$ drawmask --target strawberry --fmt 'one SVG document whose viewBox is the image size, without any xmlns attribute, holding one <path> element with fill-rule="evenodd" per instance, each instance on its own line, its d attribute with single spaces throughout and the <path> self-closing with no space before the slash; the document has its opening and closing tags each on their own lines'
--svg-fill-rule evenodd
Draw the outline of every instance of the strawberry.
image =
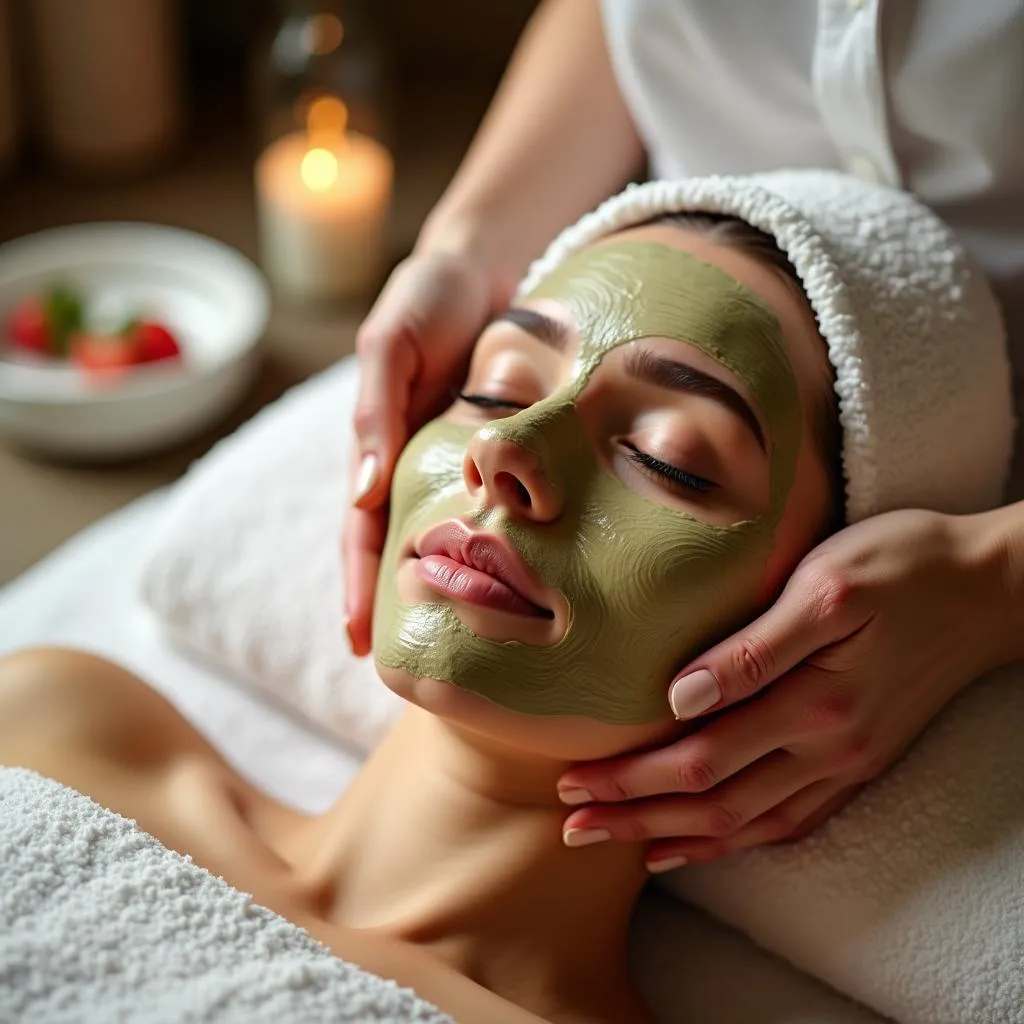
<svg viewBox="0 0 1024 1024">
<path fill-rule="evenodd" d="M 45 304 L 38 297 L 28 297 L 17 304 L 10 314 L 7 323 L 7 335 L 12 344 L 18 347 L 44 355 L 51 351 L 51 334 Z"/>
<path fill-rule="evenodd" d="M 82 327 L 83 308 L 81 299 L 77 292 L 69 286 L 58 284 L 48 289 L 42 296 L 30 296 L 19 303 L 11 313 L 7 326 L 9 338 L 15 345 L 42 355 L 65 356 L 69 336 Z"/>
<path fill-rule="evenodd" d="M 72 335 L 70 339 L 70 357 L 72 361 L 87 372 L 105 375 L 121 371 L 138 364 L 138 347 L 134 339 L 116 335 L 81 332 Z"/>
<path fill-rule="evenodd" d="M 145 363 L 171 359 L 179 359 L 181 355 L 180 345 L 172 333 L 162 324 L 151 321 L 142 321 L 131 326 L 125 336 L 132 339 L 137 347 L 137 357 L 139 362 Z"/>
</svg>

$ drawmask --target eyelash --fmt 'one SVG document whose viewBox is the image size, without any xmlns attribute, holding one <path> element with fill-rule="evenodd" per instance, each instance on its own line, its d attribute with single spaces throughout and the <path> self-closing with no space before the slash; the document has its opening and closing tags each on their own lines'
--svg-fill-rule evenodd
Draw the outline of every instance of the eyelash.
<svg viewBox="0 0 1024 1024">
<path fill-rule="evenodd" d="M 655 475 L 679 488 L 705 494 L 715 489 L 716 485 L 711 481 L 687 472 L 655 458 L 626 442 L 621 442 L 628 453 L 627 457 L 647 473 Z M 525 406 L 487 396 L 458 391 L 455 395 L 461 400 L 478 407 L 486 409 L 508 409 L 523 410 Z"/>
<path fill-rule="evenodd" d="M 459 399 L 475 406 L 486 409 L 513 409 L 519 411 L 524 410 L 527 406 L 487 396 L 460 391 L 456 391 L 455 396 Z"/>
<path fill-rule="evenodd" d="M 660 460 L 640 450 L 628 442 L 620 442 L 627 451 L 629 459 L 647 472 L 654 474 L 680 488 L 705 494 L 715 489 L 716 485 L 712 481 L 696 476 Z"/>
</svg>

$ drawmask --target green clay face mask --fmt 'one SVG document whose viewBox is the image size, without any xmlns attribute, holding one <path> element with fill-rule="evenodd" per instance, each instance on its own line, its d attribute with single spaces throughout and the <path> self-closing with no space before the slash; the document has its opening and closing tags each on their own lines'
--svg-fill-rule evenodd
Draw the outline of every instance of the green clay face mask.
<svg viewBox="0 0 1024 1024">
<path fill-rule="evenodd" d="M 462 469 L 468 443 L 478 428 L 439 419 L 425 426 L 407 446 L 395 473 L 389 532 L 378 583 L 374 632 L 377 663 L 466 688 L 510 710 L 541 716 L 576 715 L 620 725 L 655 722 L 667 715 L 666 689 L 673 671 L 752 615 L 773 545 L 773 537 L 793 481 L 800 438 L 800 407 L 797 385 L 775 314 L 760 297 L 715 266 L 666 246 L 629 240 L 578 253 L 545 279 L 527 298 L 556 300 L 567 310 L 580 335 L 580 349 L 568 379 L 543 401 L 483 428 L 536 454 L 549 477 L 563 483 L 564 512 L 552 523 L 520 522 L 501 508 L 483 508 L 467 492 Z M 600 463 L 575 405 L 597 365 L 612 348 L 643 338 L 660 336 L 689 342 L 744 380 L 767 424 L 771 458 L 769 506 L 761 516 L 729 526 L 716 526 L 638 494 Z M 542 582 L 563 594 L 571 611 L 565 637 L 549 647 L 497 642 L 475 635 L 445 602 L 403 605 L 397 597 L 396 578 L 403 546 L 432 526 L 457 515 L 481 529 L 505 535 Z"/>
</svg>

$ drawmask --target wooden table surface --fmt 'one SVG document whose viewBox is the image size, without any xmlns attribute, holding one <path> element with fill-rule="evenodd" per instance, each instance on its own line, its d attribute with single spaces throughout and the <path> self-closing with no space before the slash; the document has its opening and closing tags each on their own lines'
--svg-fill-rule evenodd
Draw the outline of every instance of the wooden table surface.
<svg viewBox="0 0 1024 1024">
<path fill-rule="evenodd" d="M 0 584 L 7 582 L 85 526 L 140 495 L 176 479 L 196 457 L 287 388 L 353 350 L 355 333 L 373 298 L 328 311 L 301 310 L 275 301 L 265 341 L 267 354 L 261 373 L 246 400 L 226 421 L 196 440 L 168 452 L 126 463 L 105 466 L 56 464 L 0 444 Z M 252 149 L 229 119 L 213 120 L 197 132 L 186 153 L 165 170 L 142 181 L 118 185 L 73 182 L 48 172 L 23 173 L 0 183 L 0 242 L 57 225 L 108 220 L 134 220 L 164 223 L 206 233 L 257 259 L 256 234 L 251 178 Z M 485 90 L 454 86 L 417 90 L 416 102 L 398 110 L 395 192 L 388 247 L 395 261 L 409 250 L 422 220 L 455 169 L 488 98 Z"/>
</svg>

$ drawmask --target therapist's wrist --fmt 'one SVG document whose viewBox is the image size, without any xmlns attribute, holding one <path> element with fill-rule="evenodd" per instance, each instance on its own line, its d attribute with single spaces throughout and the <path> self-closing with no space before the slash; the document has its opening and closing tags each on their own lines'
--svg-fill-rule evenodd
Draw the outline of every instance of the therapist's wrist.
<svg viewBox="0 0 1024 1024">
<path fill-rule="evenodd" d="M 991 653 L 988 669 L 993 669 L 1014 661 L 1024 660 L 1024 503 L 1017 503 L 975 515 L 960 517 L 964 527 L 970 534 L 971 563 L 985 581 L 983 591 L 986 596 L 982 607 L 964 609 L 965 613 L 975 618 L 986 634 Z"/>
<path fill-rule="evenodd" d="M 503 308 L 509 303 L 526 268 L 510 254 L 512 246 L 503 241 L 497 218 L 488 217 L 485 212 L 469 211 L 450 212 L 436 208 L 423 225 L 414 249 L 414 256 L 441 255 L 460 260 L 470 266 L 487 280 L 492 298 L 492 308 Z"/>
</svg>

